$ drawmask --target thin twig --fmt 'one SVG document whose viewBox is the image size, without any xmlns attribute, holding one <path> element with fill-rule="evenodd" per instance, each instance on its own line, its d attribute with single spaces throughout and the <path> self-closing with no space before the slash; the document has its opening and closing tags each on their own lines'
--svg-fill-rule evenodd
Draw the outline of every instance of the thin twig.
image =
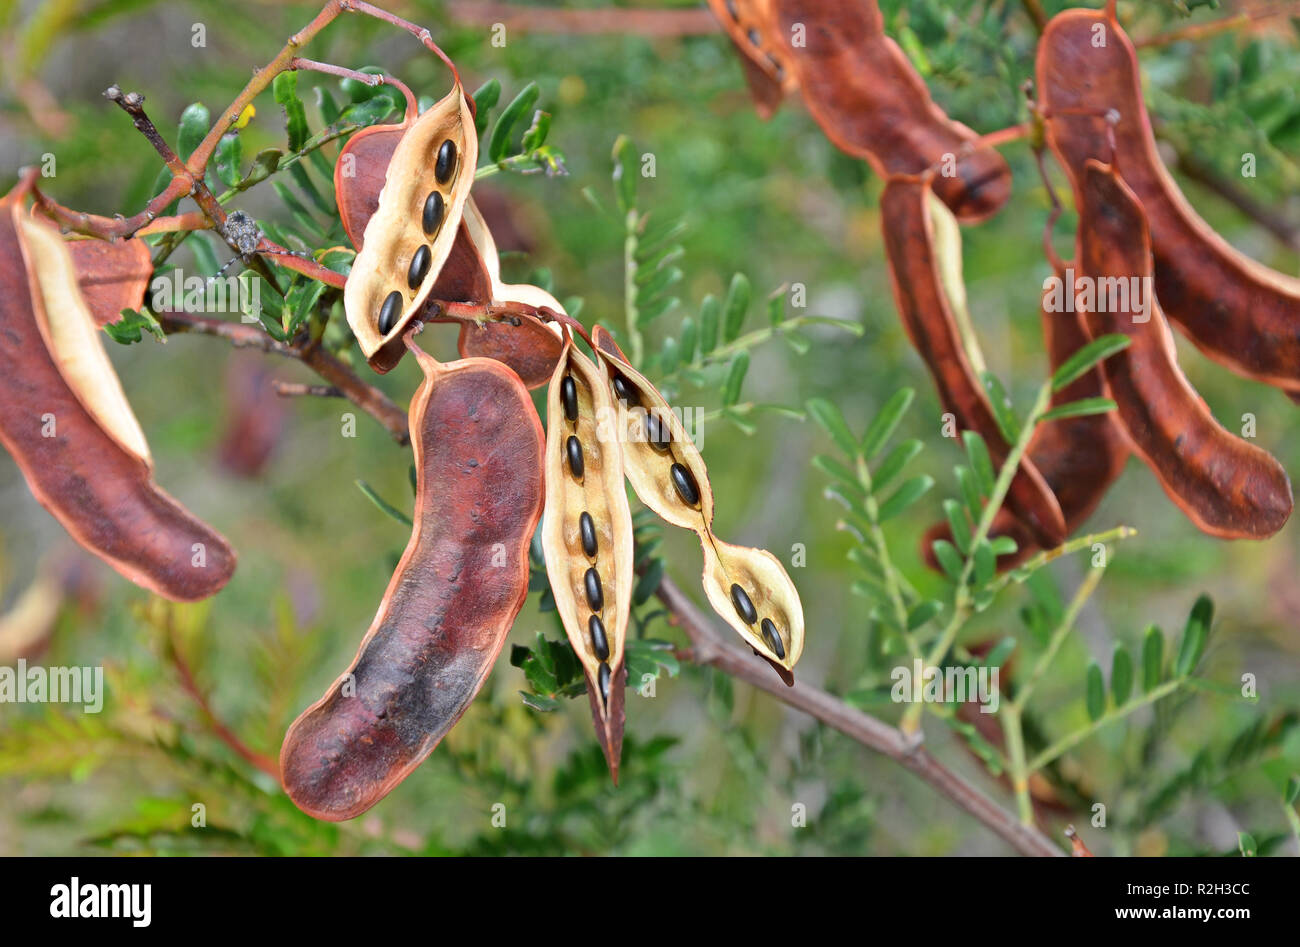
<svg viewBox="0 0 1300 947">
<path fill-rule="evenodd" d="M 273 389 L 278 396 L 287 398 L 294 397 L 309 397 L 342 398 L 347 396 L 338 386 L 328 385 L 315 385 L 300 383 L 287 382 L 280 380 L 273 380 L 272 385 Z"/>
<path fill-rule="evenodd" d="M 1061 849 L 1034 827 L 1020 824 L 1016 817 L 908 738 L 901 731 L 853 707 L 822 690 L 798 681 L 791 687 L 785 686 L 766 663 L 725 642 L 687 596 L 667 577 L 661 581 L 657 595 L 692 642 L 691 658 L 697 663 L 713 667 L 769 693 L 787 705 L 803 711 L 868 748 L 887 757 L 920 777 L 994 832 L 1022 854 L 1036 856 L 1062 856 Z"/>
<path fill-rule="evenodd" d="M 500 22 L 507 30 L 518 29 L 525 32 L 582 35 L 617 34 L 631 34 L 648 37 L 674 37 L 707 35 L 719 32 L 719 23 L 709 10 L 702 7 L 695 9 L 559 9 L 552 7 L 525 7 L 507 3 L 478 0 L 453 0 L 448 5 L 451 18 L 463 24 L 493 27 Z"/>
</svg>

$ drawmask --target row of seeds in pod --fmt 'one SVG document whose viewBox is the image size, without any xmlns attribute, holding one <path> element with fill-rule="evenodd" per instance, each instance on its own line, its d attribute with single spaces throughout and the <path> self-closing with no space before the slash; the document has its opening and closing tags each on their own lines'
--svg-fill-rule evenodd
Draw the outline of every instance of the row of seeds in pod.
<svg viewBox="0 0 1300 947">
<path fill-rule="evenodd" d="M 644 408 L 634 386 L 619 374 L 612 373 L 612 383 L 616 396 L 630 409 L 640 409 L 643 415 L 646 442 L 657 452 L 671 458 L 672 435 L 669 426 L 654 412 Z M 740 584 L 732 583 L 730 587 L 731 601 L 742 621 L 751 626 L 758 623 L 763 640 L 780 659 L 785 657 L 784 644 L 775 623 L 765 616 L 760 623 L 757 612 L 750 596 Z M 700 510 L 700 490 L 695 477 L 687 467 L 674 459 L 669 468 L 669 476 L 676 493 L 683 503 L 696 510 Z"/>
<path fill-rule="evenodd" d="M 432 242 L 442 225 L 445 212 L 446 201 L 442 192 L 434 188 L 429 194 L 424 203 L 421 216 L 421 222 L 424 233 Z M 447 138 L 439 147 L 435 161 L 435 178 L 437 183 L 449 189 L 454 177 L 458 150 L 454 142 Z M 408 291 L 413 294 L 417 291 L 428 273 L 432 257 L 432 251 L 429 243 L 421 244 L 412 257 L 407 276 Z M 403 308 L 404 296 L 400 290 L 393 290 L 385 299 L 381 307 L 378 319 L 378 331 L 385 336 L 394 328 Z"/>
<path fill-rule="evenodd" d="M 590 513 L 584 509 L 579 516 L 579 531 L 582 548 L 590 563 L 584 577 L 584 591 L 587 603 L 592 613 L 589 617 L 587 626 L 593 652 L 599 661 L 598 684 L 602 700 L 608 705 L 611 672 L 608 662 L 610 651 L 605 627 L 602 618 L 604 599 L 602 583 L 595 565 L 599 551 L 596 527 Z M 566 374 L 561 382 L 561 398 L 566 420 L 575 432 L 579 413 L 576 383 L 571 374 Z M 565 453 L 571 476 L 581 484 L 585 475 L 585 463 L 582 444 L 574 432 L 566 438 Z"/>
</svg>

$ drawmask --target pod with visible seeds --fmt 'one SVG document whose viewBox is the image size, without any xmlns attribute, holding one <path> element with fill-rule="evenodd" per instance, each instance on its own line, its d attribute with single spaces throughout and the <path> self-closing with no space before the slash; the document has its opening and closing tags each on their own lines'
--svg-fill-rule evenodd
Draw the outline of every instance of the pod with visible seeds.
<svg viewBox="0 0 1300 947">
<path fill-rule="evenodd" d="M 624 726 L 624 646 L 630 611 L 634 573 L 632 526 L 625 486 L 622 448 L 608 419 L 615 415 L 605 365 L 592 362 L 567 338 L 548 390 L 547 413 L 546 505 L 542 531 L 543 552 L 556 607 L 570 642 L 585 672 L 597 733 L 613 777 L 617 781 Z M 583 462 L 582 477 L 573 476 L 568 444 L 577 442 Z M 572 419 L 564 409 L 569 381 L 576 410 Z"/>
<path fill-rule="evenodd" d="M 739 54 L 745 77 L 760 118 L 769 119 L 776 111 L 785 95 L 797 88 L 797 81 L 781 60 L 780 44 L 768 38 L 772 35 L 769 0 L 709 0 L 709 4 Z"/>
<path fill-rule="evenodd" d="M 0 401 L 0 442 L 11 453 L 35 497 L 79 543 L 138 585 L 175 601 L 194 601 L 217 593 L 232 576 L 237 558 L 225 539 L 192 515 L 155 484 L 147 443 L 100 341 L 92 309 L 82 292 L 70 247 L 52 226 L 23 212 L 25 184 L 0 200 Z"/>
<path fill-rule="evenodd" d="M 348 321 L 367 359 L 376 370 L 388 371 L 404 353 L 401 333 L 421 309 L 451 253 L 477 162 L 477 141 L 473 115 L 459 82 L 449 94 L 416 119 L 409 115 L 389 161 L 375 211 L 365 225 L 364 236 L 343 292 Z M 443 211 L 435 233 L 425 232 L 430 215 L 426 211 L 435 193 L 440 195 Z M 449 142 L 452 146 L 451 163 L 444 168 L 438 159 Z M 382 150 L 383 139 L 374 141 L 375 150 Z"/>
<path fill-rule="evenodd" d="M 767 660 L 789 685 L 793 683 L 792 669 L 803 650 L 804 620 L 798 592 L 781 563 L 768 551 L 727 544 L 712 534 L 713 497 L 703 459 L 679 419 L 653 385 L 632 367 L 607 331 L 598 325 L 591 336 L 598 354 L 607 368 L 610 389 L 623 401 L 617 406 L 626 475 L 641 501 L 667 522 L 697 532 L 704 551 L 703 586 L 712 607 L 759 654 Z M 644 411 L 651 411 L 670 434 L 665 451 L 647 441 L 644 433 Z M 731 590 L 739 585 L 753 610 L 757 625 L 742 614 Z M 770 627 L 771 640 L 764 638 L 763 628 Z"/>
<path fill-rule="evenodd" d="M 543 432 L 528 392 L 510 369 L 491 359 L 467 359 L 443 365 L 416 349 L 425 378 L 410 405 L 411 441 L 416 463 L 416 498 L 412 535 L 373 622 L 348 670 L 290 726 L 280 754 L 281 781 L 295 804 L 313 817 L 335 821 L 352 818 L 372 807 L 426 759 L 467 708 L 488 675 L 528 591 L 528 550 L 542 507 Z"/>
</svg>

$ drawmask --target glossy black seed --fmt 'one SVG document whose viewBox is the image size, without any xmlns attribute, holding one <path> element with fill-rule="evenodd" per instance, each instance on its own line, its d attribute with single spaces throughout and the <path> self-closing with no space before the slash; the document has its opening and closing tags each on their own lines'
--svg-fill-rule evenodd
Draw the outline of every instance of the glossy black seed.
<svg viewBox="0 0 1300 947">
<path fill-rule="evenodd" d="M 587 511 L 580 514 L 579 522 L 581 542 L 585 554 L 590 558 L 594 558 L 598 551 L 598 541 L 593 519 Z"/>
<path fill-rule="evenodd" d="M 732 602 L 738 614 L 747 624 L 752 625 L 758 620 L 756 610 L 749 596 L 739 584 L 733 584 L 730 591 Z"/>
<path fill-rule="evenodd" d="M 431 261 L 431 251 L 429 245 L 421 245 L 413 255 L 408 272 L 408 284 L 411 289 L 418 289 L 428 272 Z"/>
<path fill-rule="evenodd" d="M 429 194 L 423 207 L 422 220 L 423 229 L 426 235 L 432 236 L 438 230 L 443 218 L 445 207 L 442 194 L 435 190 Z"/>
<path fill-rule="evenodd" d="M 583 453 L 581 444 L 576 436 L 569 436 L 566 442 L 566 450 L 569 466 L 574 477 L 579 480 L 583 479 L 585 467 Z"/>
<path fill-rule="evenodd" d="M 761 46 L 761 42 L 760 37 L 757 31 L 753 29 L 747 30 L 747 39 L 753 46 L 757 47 Z"/>
<path fill-rule="evenodd" d="M 571 376 L 567 375 L 562 379 L 560 393 L 566 418 L 570 421 L 576 421 L 578 416 L 578 406 L 576 384 Z"/>
<path fill-rule="evenodd" d="M 785 655 L 785 650 L 784 645 L 775 625 L 771 619 L 764 618 L 760 626 L 763 638 L 769 647 L 780 659 L 784 659 Z"/>
<path fill-rule="evenodd" d="M 456 144 L 450 140 L 445 140 L 440 147 L 437 154 L 435 168 L 435 175 L 438 182 L 445 184 L 450 178 L 454 169 L 456 157 Z"/>
<path fill-rule="evenodd" d="M 603 591 L 600 576 L 593 566 L 586 571 L 584 578 L 585 593 L 589 606 L 593 612 L 600 612 L 603 608 Z"/>
<path fill-rule="evenodd" d="M 700 501 L 699 489 L 694 477 L 688 469 L 679 463 L 673 463 L 670 468 L 670 474 L 673 485 L 682 501 L 691 506 L 698 506 Z"/>
<path fill-rule="evenodd" d="M 378 321 L 378 330 L 383 335 L 387 335 L 395 327 L 403 306 L 403 294 L 399 291 L 393 291 L 386 298 L 380 310 Z"/>
<path fill-rule="evenodd" d="M 655 412 L 647 412 L 645 416 L 645 429 L 646 439 L 652 448 L 661 453 L 665 453 L 669 451 L 672 438 L 671 430 Z"/>
<path fill-rule="evenodd" d="M 601 661 L 607 661 L 610 653 L 604 625 L 598 616 L 594 615 L 589 617 L 588 627 L 595 655 Z"/>
<path fill-rule="evenodd" d="M 607 663 L 601 663 L 598 674 L 598 682 L 603 702 L 604 701 L 607 705 L 609 698 L 611 672 Z"/>
<path fill-rule="evenodd" d="M 629 405 L 635 406 L 640 404 L 640 398 L 635 388 L 625 379 L 621 376 L 617 374 L 613 376 L 612 383 L 617 397 Z"/>
</svg>

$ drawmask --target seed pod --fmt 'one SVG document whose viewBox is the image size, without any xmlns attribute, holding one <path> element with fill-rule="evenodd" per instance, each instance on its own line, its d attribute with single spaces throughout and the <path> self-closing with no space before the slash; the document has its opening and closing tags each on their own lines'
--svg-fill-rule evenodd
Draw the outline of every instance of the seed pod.
<svg viewBox="0 0 1300 947">
<path fill-rule="evenodd" d="M 366 224 L 363 240 L 344 289 L 344 299 L 348 320 L 364 354 L 378 371 L 387 371 L 402 354 L 402 331 L 421 309 L 453 247 L 462 210 L 473 181 L 478 152 L 473 115 L 460 84 L 406 128 L 387 167 L 377 209 Z M 425 204 L 433 192 L 441 194 L 445 210 L 436 232 L 427 233 L 423 226 Z M 444 181 L 437 177 L 437 154 L 450 140 L 458 157 Z M 407 286 L 412 262 L 423 246 L 428 248 L 430 261 L 417 287 Z M 400 307 L 395 312 L 385 307 L 396 292 Z M 374 141 L 375 149 L 382 147 L 382 141 Z"/>
<path fill-rule="evenodd" d="M 758 113 L 764 119 L 770 118 L 778 108 L 785 94 L 798 88 L 793 76 L 779 59 L 780 51 L 779 45 L 771 40 L 772 31 L 769 0 L 709 0 L 709 4 L 739 54 L 744 74 Z"/>
<path fill-rule="evenodd" d="M 1267 268 L 1235 249 L 1195 212 L 1161 161 L 1143 99 L 1136 51 L 1108 5 L 1105 11 L 1070 9 L 1051 19 L 1039 43 L 1036 72 L 1041 103 L 1048 113 L 1048 142 L 1079 188 L 1088 159 L 1112 161 L 1106 113 L 1113 110 L 1114 161 L 1147 215 L 1153 245 L 1155 289 L 1163 311 L 1203 353 L 1236 373 L 1300 395 L 1300 335 L 1295 328 L 1300 317 L 1300 279 Z"/>
<path fill-rule="evenodd" d="M 803 650 L 804 620 L 798 592 L 779 560 L 768 551 L 727 544 L 712 533 L 713 497 L 703 459 L 681 422 L 659 392 L 631 366 L 608 332 L 597 325 L 592 336 L 596 350 L 608 372 L 611 391 L 615 381 L 631 396 L 616 407 L 626 475 L 641 501 L 667 522 L 697 532 L 704 551 L 703 586 L 711 605 L 757 653 L 769 661 L 788 684 L 793 684 L 792 669 Z M 646 441 L 643 410 L 630 405 L 631 401 L 654 413 L 672 437 L 665 452 Z M 737 585 L 747 593 L 760 624 L 749 622 L 739 614 L 731 593 Z M 763 638 L 761 622 L 770 619 L 779 635 L 776 648 Z M 695 490 L 683 490 L 683 479 Z"/>
<path fill-rule="evenodd" d="M 546 507 L 543 521 L 542 541 L 547 570 L 558 613 L 586 675 L 597 733 L 613 777 L 617 781 L 623 734 L 624 646 L 631 605 L 634 570 L 632 523 L 623 479 L 624 467 L 622 448 L 608 420 L 614 413 L 606 370 L 583 355 L 569 338 L 565 343 L 548 390 L 547 413 Z M 583 476 L 575 478 L 566 457 L 566 443 L 576 439 L 586 459 Z M 562 392 L 566 379 L 572 379 L 577 408 L 576 421 L 565 414 Z M 591 633 L 593 616 L 598 620 L 605 647 Z"/>
<path fill-rule="evenodd" d="M 929 186 L 923 178 L 891 178 L 881 197 L 882 224 L 894 295 L 905 330 L 931 373 L 945 410 L 953 413 L 960 428 L 976 431 L 984 438 L 995 466 L 1003 465 L 1011 449 L 1001 433 L 962 341 L 944 282 L 944 264 L 939 251 L 960 254 L 960 247 L 938 247 L 931 215 L 946 213 L 942 205 L 930 199 Z M 1066 530 L 1063 513 L 1054 495 L 1031 460 L 1024 457 L 1008 491 L 1007 503 L 1043 548 L 1053 548 L 1065 540 Z"/>
<path fill-rule="evenodd" d="M 1081 275 L 1096 287 L 1110 280 L 1140 280 L 1148 307 L 1131 298 L 1124 312 L 1099 306 L 1085 316 L 1092 337 L 1121 332 L 1133 339 L 1129 347 L 1100 364 L 1117 406 L 1117 415 L 1138 454 L 1154 472 L 1169 496 L 1202 531 L 1225 538 L 1265 538 L 1283 527 L 1292 509 L 1291 487 L 1285 471 L 1270 454 L 1222 429 L 1177 365 L 1172 335 L 1150 290 L 1152 266 L 1149 233 L 1141 205 L 1113 167 L 1089 159 L 1080 183 L 1078 259 Z"/>
<path fill-rule="evenodd" d="M 1075 533 L 1085 522 L 1123 470 L 1130 453 L 1127 438 L 1110 413 L 1051 420 L 1038 424 L 1026 453 L 1042 475 L 1060 504 L 1068 535 Z M 1076 308 L 1058 312 L 1049 304 L 1051 289 L 1044 292 L 1040 314 L 1050 370 L 1054 372 L 1089 341 L 1083 315 Z M 998 558 L 999 569 L 1014 568 L 1041 550 L 1031 535 L 1009 510 L 999 510 L 988 533 L 991 537 L 1008 536 L 1016 541 L 1017 551 Z M 1100 369 L 1095 367 L 1052 396 L 1052 408 L 1090 398 L 1110 396 Z M 933 556 L 932 543 L 937 539 L 953 540 L 950 526 L 944 520 L 926 532 L 921 550 L 931 568 L 940 568 Z M 1058 269 L 1055 275 L 1063 287 L 1074 271 Z"/>
<path fill-rule="evenodd" d="M 196 518 L 154 484 L 148 446 L 99 339 L 92 313 L 79 287 L 69 247 L 52 226 L 23 212 L 24 184 L 0 201 L 0 398 L 6 407 L 0 414 L 0 441 L 14 458 L 35 497 L 78 542 L 130 580 L 155 593 L 177 601 L 194 601 L 213 595 L 227 583 L 235 568 L 235 555 L 224 538 Z"/>
<path fill-rule="evenodd" d="M 765 39 L 775 55 L 797 82 L 810 113 L 837 148 L 868 162 L 882 179 L 897 174 L 918 174 L 933 166 L 950 164 L 933 183 L 935 192 L 963 222 L 975 222 L 993 215 L 1010 197 L 1011 178 L 1008 164 L 994 148 L 979 144 L 975 131 L 949 118 L 933 101 L 925 84 L 899 46 L 884 33 L 883 20 L 874 0 L 766 0 L 771 12 L 756 22 L 770 21 Z"/>
<path fill-rule="evenodd" d="M 485 680 L 528 593 L 528 547 L 542 509 L 543 432 L 527 391 L 510 369 L 491 359 L 469 359 L 443 365 L 416 349 L 425 378 L 410 405 L 410 429 L 417 476 L 413 532 L 375 618 L 347 672 L 290 726 L 279 757 L 284 787 L 297 806 L 313 817 L 335 821 L 353 818 L 376 804 L 426 758 L 466 710 Z"/>
<path fill-rule="evenodd" d="M 94 324 L 100 326 L 119 321 L 123 309 L 139 310 L 143 307 L 153 267 L 148 245 L 143 240 L 131 239 L 112 241 L 96 239 L 69 239 L 65 242 L 72 257 L 82 295 L 88 305 Z"/>
</svg>

